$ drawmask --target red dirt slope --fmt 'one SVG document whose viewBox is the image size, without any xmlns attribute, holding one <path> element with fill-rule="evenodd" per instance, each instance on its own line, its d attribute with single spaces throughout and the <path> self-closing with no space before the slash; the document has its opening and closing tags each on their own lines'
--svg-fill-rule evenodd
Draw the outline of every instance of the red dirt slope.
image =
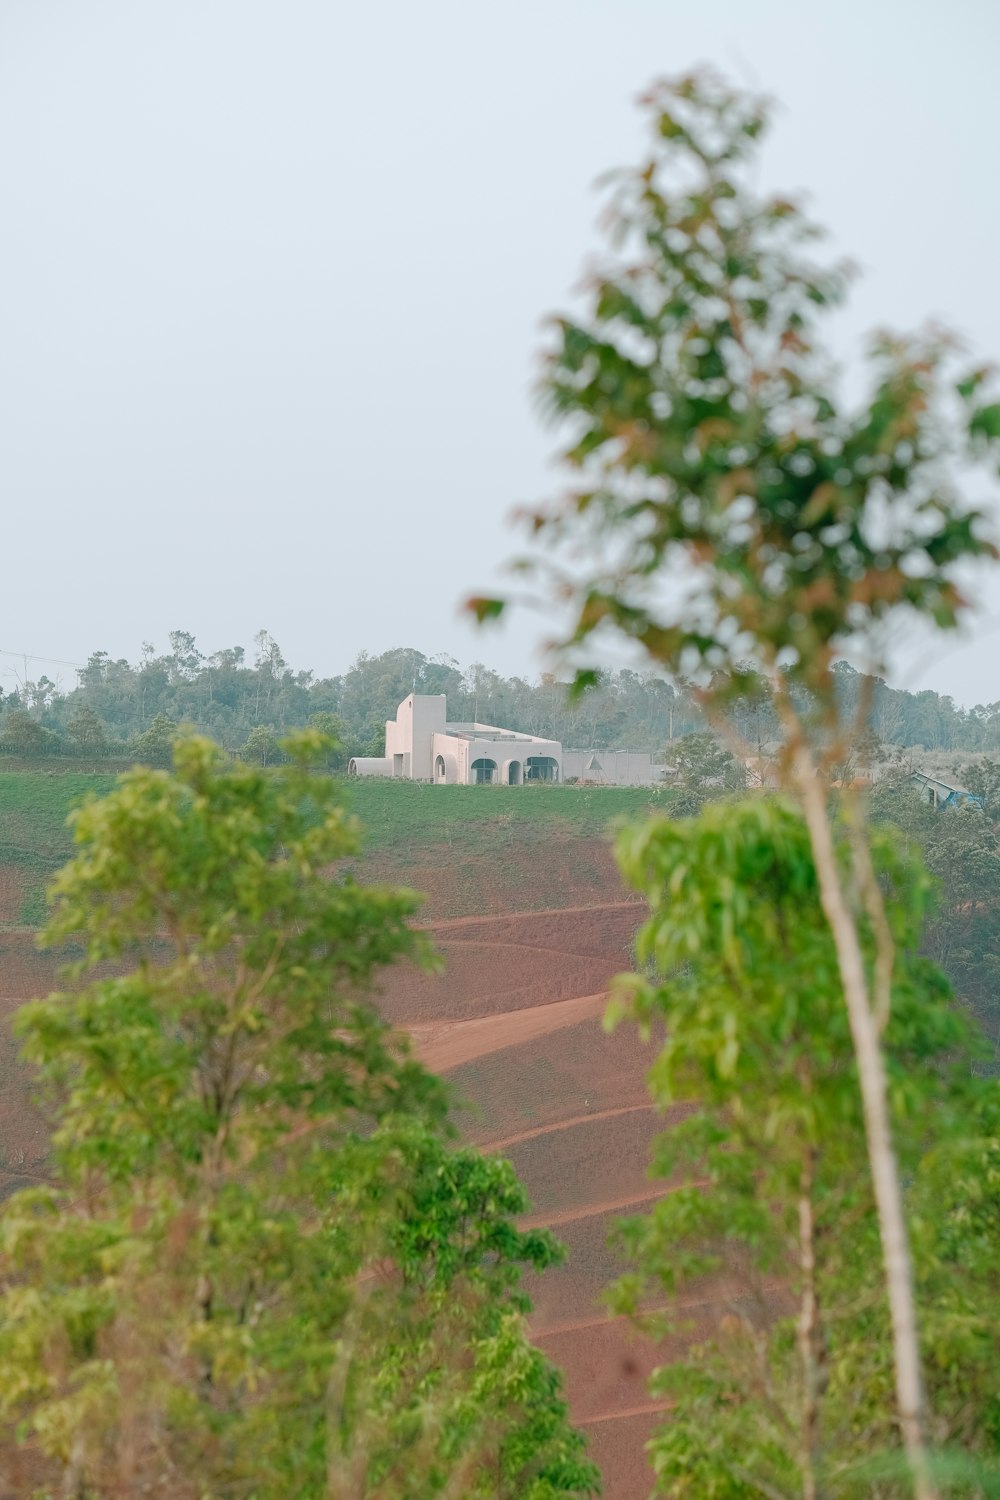
<svg viewBox="0 0 1000 1500">
<path fill-rule="evenodd" d="M 619 899 L 585 907 L 489 918 L 471 917 L 431 924 L 431 932 L 447 961 L 445 974 L 431 978 L 397 973 L 386 987 L 385 1010 L 411 1033 L 420 1056 L 450 1080 L 467 1105 L 459 1117 L 466 1137 L 510 1157 L 533 1202 L 527 1222 L 551 1226 L 568 1249 L 567 1263 L 528 1287 L 535 1302 L 533 1329 L 540 1343 L 564 1371 L 573 1418 L 584 1427 L 603 1472 L 608 1500 L 640 1500 L 653 1486 L 642 1448 L 661 1411 L 646 1392 L 649 1373 L 668 1352 L 638 1338 L 624 1321 L 609 1319 L 598 1299 L 625 1266 L 610 1242 L 617 1218 L 647 1209 L 667 1185 L 649 1182 L 647 1166 L 651 1137 L 687 1112 L 682 1106 L 664 1120 L 651 1108 L 643 1078 L 655 1052 L 626 1025 L 608 1037 L 601 1026 L 609 979 L 628 966 L 631 943 L 644 908 Z"/>
<path fill-rule="evenodd" d="M 530 1286 L 535 1303 L 533 1326 L 540 1343 L 564 1369 L 573 1417 L 584 1426 L 604 1475 L 607 1500 L 641 1500 L 653 1486 L 642 1445 L 661 1416 L 644 1385 L 649 1371 L 664 1353 L 636 1340 L 626 1325 L 608 1319 L 598 1299 L 623 1266 L 608 1240 L 617 1218 L 646 1209 L 665 1188 L 645 1175 L 650 1138 L 669 1123 L 649 1109 L 644 1077 L 655 1053 L 627 1024 L 608 1037 L 600 1024 L 610 977 L 629 966 L 631 943 L 645 908 L 623 892 L 604 841 L 564 838 L 523 848 L 515 842 L 491 858 L 454 860 L 446 848 L 381 852 L 365 865 L 365 878 L 400 882 L 431 893 L 423 914 L 447 964 L 439 977 L 401 969 L 387 975 L 383 1003 L 386 1014 L 410 1032 L 421 1055 L 452 1084 L 464 1106 L 458 1117 L 466 1137 L 512 1158 L 533 1200 L 530 1222 L 551 1224 L 568 1249 L 568 1263 Z M 8 1182 L 33 1170 L 45 1145 L 41 1122 L 28 1110 L 24 1086 L 8 1047 L 1 1047 L 0 1137 L 12 1152 Z M 0 990 L 5 1014 L 23 999 L 48 990 L 57 982 L 55 961 L 34 949 L 33 933 L 0 931 Z M 519 891 L 532 908 L 544 892 L 548 910 L 512 911 Z M 699 1318 L 711 1319 L 711 1298 Z"/>
</svg>

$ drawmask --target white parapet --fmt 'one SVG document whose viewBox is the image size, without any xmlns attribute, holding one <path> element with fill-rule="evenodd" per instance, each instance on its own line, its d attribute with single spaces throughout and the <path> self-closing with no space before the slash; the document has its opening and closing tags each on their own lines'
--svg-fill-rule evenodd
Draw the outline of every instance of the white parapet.
<svg viewBox="0 0 1000 1500">
<path fill-rule="evenodd" d="M 354 757 L 348 763 L 347 772 L 349 776 L 376 777 L 393 777 L 393 763 L 389 757 Z"/>
</svg>

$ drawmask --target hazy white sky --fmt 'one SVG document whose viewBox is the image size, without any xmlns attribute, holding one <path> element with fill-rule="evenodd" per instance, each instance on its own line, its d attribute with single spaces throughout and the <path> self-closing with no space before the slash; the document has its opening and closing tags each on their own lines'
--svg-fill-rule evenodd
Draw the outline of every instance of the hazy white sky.
<svg viewBox="0 0 1000 1500">
<path fill-rule="evenodd" d="M 607 167 L 636 159 L 643 139 L 633 97 L 652 76 L 708 60 L 783 102 L 767 152 L 766 178 L 787 189 L 808 189 L 813 210 L 865 270 L 838 338 L 845 341 L 874 322 L 913 326 L 933 314 L 957 326 L 985 355 L 1000 356 L 997 284 L 1000 7 L 995 0 L 716 0 L 698 5 L 671 0 L 354 0 L 0 0 L 0 648 L 80 661 L 93 648 L 135 657 L 144 638 L 164 647 L 169 628 L 193 630 L 204 650 L 244 642 L 266 625 L 295 665 L 340 672 L 357 652 L 405 644 L 515 671 L 537 671 L 542 622 L 526 616 L 483 638 L 455 617 L 459 598 L 496 581 L 494 566 L 518 548 L 508 511 L 553 490 L 552 439 L 536 422 L 529 395 L 541 316 L 564 303 L 586 253 L 596 247 L 594 178 Z M 985 627 L 957 652 L 906 668 L 905 680 L 970 702 L 1000 699 L 1000 634 Z M 1000 613 L 1000 580 L 992 583 L 983 618 Z"/>
</svg>

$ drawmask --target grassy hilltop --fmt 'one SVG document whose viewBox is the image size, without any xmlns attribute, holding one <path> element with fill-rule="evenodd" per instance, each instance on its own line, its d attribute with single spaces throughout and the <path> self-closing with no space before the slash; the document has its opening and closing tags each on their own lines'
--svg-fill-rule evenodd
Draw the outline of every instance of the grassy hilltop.
<svg viewBox="0 0 1000 1500">
<path fill-rule="evenodd" d="M 595 883 L 587 874 L 589 854 L 581 845 L 603 844 L 615 825 L 669 805 L 671 791 L 649 788 L 551 786 L 523 787 L 438 787 L 405 781 L 359 780 L 348 783 L 349 804 L 364 825 L 366 853 L 371 856 L 371 870 L 378 878 L 402 880 L 421 889 L 434 887 L 443 873 L 450 873 L 455 890 L 439 909 L 438 915 L 462 915 L 478 910 L 483 879 L 509 887 L 509 895 L 524 909 L 546 904 L 546 892 L 557 879 L 565 899 L 565 880 L 582 879 L 582 898 Z M 114 783 L 112 773 L 0 771 L 0 926 L 39 926 L 45 916 L 45 887 L 57 869 L 72 855 L 72 842 L 66 819 L 71 809 L 89 794 L 101 795 Z"/>
</svg>

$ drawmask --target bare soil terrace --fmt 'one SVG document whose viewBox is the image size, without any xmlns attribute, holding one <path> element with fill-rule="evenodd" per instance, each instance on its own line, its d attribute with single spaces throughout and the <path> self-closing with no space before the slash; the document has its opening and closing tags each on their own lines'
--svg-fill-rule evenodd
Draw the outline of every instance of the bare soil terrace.
<svg viewBox="0 0 1000 1500">
<path fill-rule="evenodd" d="M 663 1415 L 663 1404 L 651 1401 L 645 1384 L 651 1369 L 672 1350 L 651 1345 L 604 1311 L 601 1294 L 625 1266 L 613 1242 L 615 1221 L 649 1207 L 670 1185 L 648 1179 L 649 1141 L 685 1111 L 662 1118 L 650 1108 L 644 1078 L 656 1052 L 625 1025 L 606 1035 L 601 1022 L 610 978 L 630 966 L 631 947 L 645 908 L 621 885 L 606 836 L 557 821 L 509 825 L 499 816 L 478 826 L 473 847 L 457 823 L 440 840 L 380 835 L 357 873 L 365 879 L 403 884 L 427 893 L 422 918 L 445 961 L 444 973 L 428 976 L 403 967 L 386 975 L 379 1001 L 388 1017 L 409 1033 L 419 1054 L 452 1084 L 464 1137 L 511 1158 L 531 1195 L 530 1223 L 550 1224 L 568 1249 L 567 1263 L 528 1286 L 535 1303 L 533 1330 L 540 1343 L 565 1372 L 572 1411 L 604 1472 L 607 1500 L 640 1500 L 653 1486 L 642 1446 Z M 0 1025 L 21 1001 L 55 986 L 58 960 L 35 949 L 34 932 L 14 925 L 25 904 L 18 862 L 6 866 L 0 848 Z M 44 1164 L 46 1135 L 9 1038 L 0 1045 L 0 1195 L 30 1179 Z M 705 1333 L 725 1292 L 709 1289 L 693 1323 Z M 487 793 L 469 806 L 501 808 Z M 572 807 L 572 789 L 564 789 L 560 807 Z"/>
</svg>

